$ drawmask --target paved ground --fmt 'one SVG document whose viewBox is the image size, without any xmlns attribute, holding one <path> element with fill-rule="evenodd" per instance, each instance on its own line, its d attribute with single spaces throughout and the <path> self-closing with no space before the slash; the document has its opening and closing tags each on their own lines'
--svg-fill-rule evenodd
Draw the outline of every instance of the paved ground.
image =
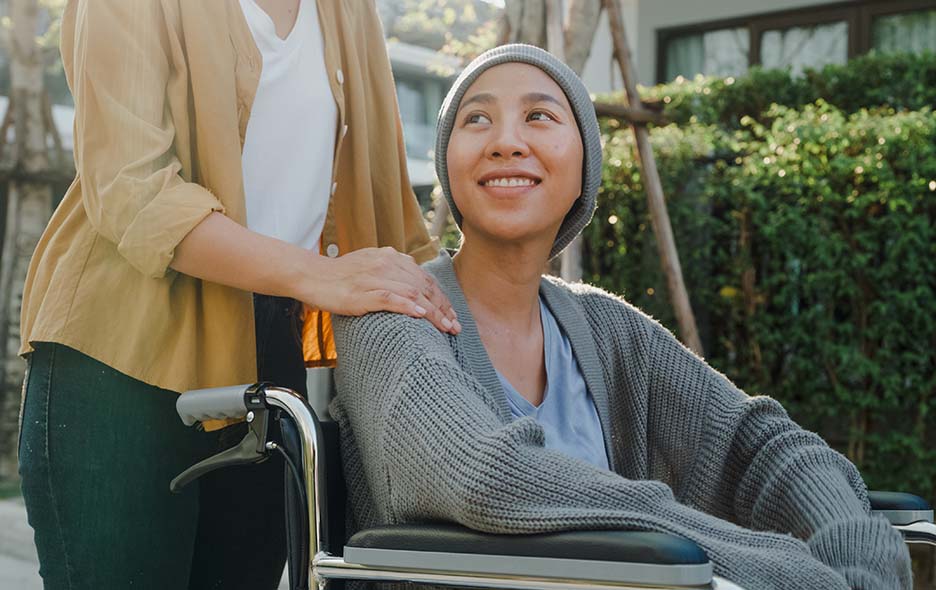
<svg viewBox="0 0 936 590">
<path fill-rule="evenodd" d="M 33 540 L 33 532 L 27 521 L 25 508 L 21 498 L 0 500 L 0 590 L 42 590 L 42 583 L 38 573 L 38 561 Z M 285 579 L 280 585 L 279 590 L 287 590 L 287 583 Z"/>
<path fill-rule="evenodd" d="M 33 541 L 32 530 L 27 523 L 25 510 L 21 498 L 15 498 L 0 501 L 0 588 L 23 590 L 42 590 L 42 584 L 38 574 L 38 562 Z"/>
</svg>

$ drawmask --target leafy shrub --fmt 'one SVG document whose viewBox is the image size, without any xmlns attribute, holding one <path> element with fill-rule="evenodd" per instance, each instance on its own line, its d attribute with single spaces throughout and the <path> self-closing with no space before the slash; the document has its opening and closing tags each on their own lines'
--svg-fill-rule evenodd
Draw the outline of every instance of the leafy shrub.
<svg viewBox="0 0 936 590">
<path fill-rule="evenodd" d="M 714 124 L 737 129 L 743 116 L 760 117 L 772 104 L 799 107 L 821 99 L 849 113 L 865 108 L 872 108 L 885 105 L 897 110 L 917 110 L 925 107 L 936 108 L 936 56 L 930 53 L 918 55 L 872 53 L 855 59 L 844 65 L 829 65 L 820 70 L 807 70 L 803 76 L 793 76 L 789 70 L 765 70 L 757 67 L 741 78 L 697 77 L 689 82 L 680 78 L 671 83 L 641 89 L 644 100 L 661 102 L 670 121 L 683 125 L 691 123 Z M 611 95 L 607 100 L 621 101 L 623 96 Z"/>
<path fill-rule="evenodd" d="M 871 488 L 908 490 L 936 497 L 936 229 L 936 113 L 936 61 L 931 57 L 870 57 L 794 79 L 784 72 L 757 71 L 737 80 L 704 79 L 650 89 L 649 96 L 666 98 L 667 116 L 678 123 L 652 129 L 651 135 L 686 281 L 709 361 L 748 392 L 769 394 L 780 400 L 799 423 L 818 432 L 858 464 Z M 676 330 L 657 254 L 630 130 L 604 120 L 605 168 L 596 221 L 585 230 L 585 279 L 619 293 Z"/>
</svg>

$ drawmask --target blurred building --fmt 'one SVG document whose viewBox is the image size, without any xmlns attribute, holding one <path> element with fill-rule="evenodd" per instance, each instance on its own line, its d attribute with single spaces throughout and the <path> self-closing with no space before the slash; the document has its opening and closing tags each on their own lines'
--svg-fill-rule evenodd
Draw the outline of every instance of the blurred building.
<svg viewBox="0 0 936 590">
<path fill-rule="evenodd" d="M 426 47 L 391 40 L 387 45 L 395 80 L 398 103 L 403 126 L 410 181 L 424 210 L 430 206 L 435 177 L 432 156 L 436 127 L 436 118 L 444 97 L 453 80 L 452 76 L 460 66 L 459 60 Z"/>
<path fill-rule="evenodd" d="M 703 2 L 684 0 L 620 0 L 630 44 L 634 52 L 639 82 L 648 85 L 671 80 L 678 76 L 690 78 L 697 74 L 738 76 L 754 65 L 775 68 L 790 68 L 795 72 L 830 64 L 842 64 L 850 58 L 875 50 L 883 52 L 936 52 L 936 0 L 857 0 L 832 2 L 820 0 L 707 0 Z M 584 75 L 586 83 L 592 92 L 603 92 L 622 88 L 620 77 L 611 61 L 611 40 L 606 22 L 601 22 Z"/>
</svg>

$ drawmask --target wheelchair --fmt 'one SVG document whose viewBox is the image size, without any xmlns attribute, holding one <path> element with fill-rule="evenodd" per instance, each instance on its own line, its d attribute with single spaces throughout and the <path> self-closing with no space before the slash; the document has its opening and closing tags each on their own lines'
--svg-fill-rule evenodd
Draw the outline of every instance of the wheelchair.
<svg viewBox="0 0 936 590">
<path fill-rule="evenodd" d="M 308 370 L 308 402 L 293 391 L 267 383 L 190 391 L 178 397 L 177 412 L 187 426 L 209 419 L 237 418 L 247 420 L 248 432 L 239 444 L 192 466 L 170 482 L 173 493 L 205 473 L 222 467 L 263 462 L 276 453 L 283 456 L 286 466 L 286 505 L 289 590 L 307 590 L 312 583 L 320 590 L 354 581 L 521 590 L 634 590 L 651 588 L 673 590 L 746 590 L 713 574 L 713 567 L 705 552 L 693 542 L 673 535 L 643 531 L 580 531 L 525 535 L 494 535 L 447 524 L 394 525 L 362 530 L 345 540 L 345 493 L 337 426 L 328 415 L 328 404 L 334 393 L 331 369 Z M 936 527 L 931 506 L 919 496 L 893 492 L 869 492 L 873 511 L 886 517 L 908 542 L 936 546 Z"/>
</svg>

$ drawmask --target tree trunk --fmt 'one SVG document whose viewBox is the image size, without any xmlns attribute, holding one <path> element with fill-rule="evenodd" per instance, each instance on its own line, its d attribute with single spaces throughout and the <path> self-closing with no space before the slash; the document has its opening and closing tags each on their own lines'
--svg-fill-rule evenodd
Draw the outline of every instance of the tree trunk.
<svg viewBox="0 0 936 590">
<path fill-rule="evenodd" d="M 11 104 L 15 133 L 15 165 L 8 192 L 5 237 L 0 277 L 0 344 L 3 353 L 2 376 L 0 383 L 0 479 L 16 478 L 16 445 L 19 422 L 18 418 L 25 364 L 17 355 L 20 340 L 19 327 L 23 285 L 29 261 L 51 213 L 53 198 L 51 184 L 36 178 L 50 172 L 43 104 L 44 99 L 42 54 L 36 40 L 39 11 L 37 0 L 10 0 L 10 15 L 13 23 L 11 37 Z"/>
<path fill-rule="evenodd" d="M 602 8 L 600 0 L 570 0 L 565 29 L 563 37 L 564 49 L 563 59 L 575 73 L 581 76 L 588 59 L 597 29 Z M 561 276 L 564 280 L 572 282 L 581 281 L 583 276 L 582 259 L 583 242 L 580 234 L 573 241 L 563 252 L 561 264 Z"/>
<path fill-rule="evenodd" d="M 546 10 L 544 0 L 507 0 L 505 7 L 505 13 L 509 26 L 508 43 L 525 43 L 535 45 L 539 47 L 546 47 Z"/>
<path fill-rule="evenodd" d="M 581 75 L 589 58 L 595 34 L 597 30 L 602 7 L 601 0 L 569 0 L 567 17 L 564 36 L 565 52 L 565 61 L 573 71 Z"/>
<path fill-rule="evenodd" d="M 565 43 L 563 25 L 562 4 L 561 0 L 546 0 L 546 36 L 547 42 L 546 49 L 560 60 L 565 63 Z"/>
<path fill-rule="evenodd" d="M 559 0 L 506 0 L 505 6 L 506 34 L 500 39 L 505 42 L 530 44 L 545 48 L 568 64 L 577 74 L 581 75 L 590 54 L 602 7 L 601 0 L 567 0 L 563 2 Z M 552 19 L 555 12 L 555 20 L 560 30 L 561 41 L 549 39 L 547 32 L 547 22 Z M 557 48 L 562 43 L 562 56 Z M 567 8 L 563 14 L 563 7 Z"/>
<path fill-rule="evenodd" d="M 635 124 L 633 128 L 636 140 L 638 161 L 641 167 L 641 175 L 648 194 L 648 202 L 651 219 L 674 313 L 677 319 L 681 340 L 697 354 L 702 355 L 703 351 L 698 331 L 683 277 L 658 171 L 649 138 L 647 126 Z M 603 0 L 608 15 L 613 41 L 615 57 L 620 67 L 629 103 L 632 108 L 639 108 L 641 102 L 633 72 L 633 66 L 619 7 L 618 0 Z"/>
</svg>

